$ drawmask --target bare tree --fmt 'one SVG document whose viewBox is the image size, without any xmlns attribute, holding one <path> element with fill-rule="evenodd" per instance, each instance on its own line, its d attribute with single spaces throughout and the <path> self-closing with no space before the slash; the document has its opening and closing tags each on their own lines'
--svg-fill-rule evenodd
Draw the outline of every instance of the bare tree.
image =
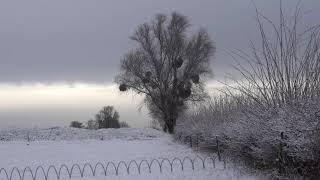
<svg viewBox="0 0 320 180">
<path fill-rule="evenodd" d="M 156 16 L 152 22 L 140 25 L 134 34 L 131 39 L 137 42 L 137 47 L 125 55 L 121 63 L 121 73 L 117 76 L 115 81 L 119 84 L 120 91 L 125 91 L 129 89 L 136 93 L 145 95 L 145 102 L 151 114 L 154 118 L 163 122 L 164 126 L 164 130 L 173 133 L 177 117 L 187 107 L 186 102 L 198 102 L 204 100 L 207 96 L 204 90 L 204 82 L 202 77 L 211 73 L 210 66 L 210 58 L 213 54 L 215 49 L 214 45 L 206 31 L 202 29 L 196 33 L 189 36 L 188 32 L 189 22 L 187 18 L 177 13 L 172 13 L 171 18 L 161 14 Z"/>
<path fill-rule="evenodd" d="M 99 125 L 99 128 L 120 128 L 119 117 L 119 113 L 115 110 L 113 106 L 104 106 L 96 116 L 96 119 Z"/>
<path fill-rule="evenodd" d="M 87 129 L 93 129 L 112 128 L 118 128 L 129 127 L 129 125 L 125 122 L 120 122 L 119 119 L 119 114 L 115 109 L 113 106 L 105 106 L 96 114 L 94 119 L 89 119 L 91 120 L 87 121 Z"/>
</svg>

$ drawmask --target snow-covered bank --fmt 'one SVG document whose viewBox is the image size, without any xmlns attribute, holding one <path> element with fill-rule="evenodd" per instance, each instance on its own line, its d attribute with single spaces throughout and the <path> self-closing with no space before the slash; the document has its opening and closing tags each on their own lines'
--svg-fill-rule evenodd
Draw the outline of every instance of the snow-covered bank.
<svg viewBox="0 0 320 180">
<path fill-rule="evenodd" d="M 163 133 L 154 129 L 148 128 L 135 128 L 107 129 L 93 130 L 73 128 L 66 128 L 55 127 L 51 128 L 43 129 L 35 128 L 31 129 L 23 128 L 0 129 L 0 141 L 27 141 L 29 137 L 29 141 L 54 141 L 69 140 L 67 141 L 74 140 L 83 140 L 94 139 L 99 140 L 104 139 L 102 140 L 115 139 L 126 139 L 130 140 L 137 139 L 144 139 L 159 138 L 164 135 Z"/>
</svg>

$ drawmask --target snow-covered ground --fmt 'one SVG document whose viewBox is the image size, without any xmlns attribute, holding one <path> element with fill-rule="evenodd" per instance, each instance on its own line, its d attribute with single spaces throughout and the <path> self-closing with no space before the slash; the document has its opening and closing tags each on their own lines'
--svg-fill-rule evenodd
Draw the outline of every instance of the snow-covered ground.
<svg viewBox="0 0 320 180">
<path fill-rule="evenodd" d="M 4 129 L 0 130 L 0 168 L 4 168 L 10 171 L 14 166 L 22 170 L 28 166 L 35 170 L 37 166 L 41 165 L 47 170 L 51 164 L 59 168 L 63 164 L 71 168 L 73 164 L 79 164 L 82 168 L 86 163 L 90 163 L 93 167 L 96 163 L 101 162 L 106 166 L 108 162 L 113 162 L 117 164 L 121 161 L 128 163 L 132 160 L 139 162 L 146 160 L 150 162 L 153 159 L 158 159 L 167 158 L 171 160 L 177 158 L 182 159 L 186 157 L 194 158 L 198 156 L 205 157 L 209 155 L 197 153 L 187 146 L 177 143 L 168 135 L 153 129 L 139 129 L 129 128 L 117 129 L 91 130 L 68 128 L 52 128 L 48 129 Z M 140 176 L 136 168 L 131 168 L 129 176 L 124 166 L 119 167 L 119 175 L 115 175 L 115 173 L 110 166 L 105 178 L 101 169 L 94 178 L 90 173 L 89 169 L 86 170 L 83 179 L 88 179 L 92 180 L 101 179 L 182 179 L 258 179 L 256 176 L 241 175 L 227 164 L 226 170 L 222 162 L 216 162 L 215 168 L 208 163 L 206 169 L 202 169 L 202 163 L 195 163 L 195 170 L 193 171 L 190 164 L 186 163 L 182 172 L 177 160 L 174 165 L 173 173 L 170 171 L 169 164 L 164 164 L 163 172 L 161 174 L 158 166 L 152 166 L 152 173 L 149 173 L 146 164 L 142 171 Z M 75 169 L 71 179 L 80 179 L 80 175 Z M 43 173 L 38 172 L 37 180 L 44 179 Z M 7 178 L 3 170 L 0 174 L 0 180 Z M 12 180 L 19 179 L 18 174 L 13 172 Z M 52 170 L 49 179 L 57 179 Z M 32 179 L 27 174 L 25 179 Z M 65 171 L 64 178 L 68 179 Z"/>
</svg>

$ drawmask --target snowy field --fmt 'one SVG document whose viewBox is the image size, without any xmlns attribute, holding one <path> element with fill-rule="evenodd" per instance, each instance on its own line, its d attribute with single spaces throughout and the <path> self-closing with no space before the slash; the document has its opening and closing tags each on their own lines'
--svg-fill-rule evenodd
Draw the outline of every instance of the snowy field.
<svg viewBox="0 0 320 180">
<path fill-rule="evenodd" d="M 49 129 L 4 129 L 0 130 L 0 168 L 5 168 L 8 172 L 9 177 L 12 168 L 17 167 L 22 174 L 24 167 L 30 167 L 35 171 L 36 167 L 40 165 L 44 167 L 45 171 L 53 164 L 58 170 L 64 163 L 70 170 L 73 164 L 79 164 L 82 169 L 86 162 L 93 166 L 100 162 L 105 166 L 109 162 L 113 162 L 117 165 L 121 161 L 125 161 L 128 165 L 131 160 L 135 160 L 138 164 L 144 160 L 151 162 L 153 158 L 160 161 L 164 158 L 171 160 L 175 158 L 182 159 L 186 157 L 196 158 L 197 156 L 206 157 L 209 155 L 197 153 L 187 146 L 177 143 L 168 135 L 156 130 L 150 129 L 137 129 L 131 128 L 99 130 L 95 131 L 82 129 L 64 128 L 51 128 Z M 146 164 L 141 166 L 141 174 L 139 174 L 136 166 L 133 165 L 128 176 L 126 167 L 122 164 L 119 168 L 119 174 L 117 175 L 110 165 L 105 177 L 103 170 L 98 168 L 94 178 L 89 168 L 85 169 L 82 179 L 77 168 L 73 170 L 72 179 L 100 180 L 104 179 L 151 179 L 216 179 L 258 179 L 257 177 L 241 174 L 241 175 L 228 164 L 225 170 L 223 163 L 216 161 L 214 169 L 212 163 L 206 162 L 206 167 L 204 170 L 199 160 L 195 162 L 194 170 L 192 170 L 191 163 L 185 162 L 183 172 L 177 160 L 173 165 L 173 172 L 171 172 L 170 165 L 165 162 L 161 174 L 159 166 L 153 164 L 151 168 L 152 172 L 150 174 Z M 63 168 L 60 179 L 69 179 L 66 171 Z M 57 179 L 52 168 L 47 179 Z M 0 175 L 0 180 L 6 180 L 7 178 L 3 170 Z M 37 179 L 45 179 L 40 170 L 37 174 Z M 12 176 L 12 180 L 19 179 L 19 175 L 16 171 Z M 30 173 L 26 173 L 24 180 L 31 179 Z"/>
</svg>

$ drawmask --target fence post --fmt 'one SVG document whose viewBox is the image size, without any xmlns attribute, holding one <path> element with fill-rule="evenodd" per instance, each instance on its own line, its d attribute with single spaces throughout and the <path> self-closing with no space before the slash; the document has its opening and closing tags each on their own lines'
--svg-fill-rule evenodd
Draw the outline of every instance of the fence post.
<svg viewBox="0 0 320 180">
<path fill-rule="evenodd" d="M 31 144 L 30 143 L 30 132 L 27 132 L 27 145 Z"/>
<path fill-rule="evenodd" d="M 279 174 L 283 174 L 284 172 L 284 161 L 283 148 L 284 144 L 283 143 L 284 138 L 284 134 L 285 133 L 281 132 L 280 137 L 281 137 L 279 145 L 278 160 L 279 165 L 278 169 L 279 167 L 278 171 L 279 169 Z"/>
<path fill-rule="evenodd" d="M 221 161 L 221 156 L 220 149 L 219 145 L 220 147 L 218 138 L 216 135 L 216 142 L 217 148 L 218 160 Z"/>
<path fill-rule="evenodd" d="M 199 145 L 199 133 L 197 133 L 196 138 L 196 146 L 198 149 Z"/>
<path fill-rule="evenodd" d="M 192 136 L 190 134 L 190 147 L 193 147 L 192 142 Z"/>
</svg>

